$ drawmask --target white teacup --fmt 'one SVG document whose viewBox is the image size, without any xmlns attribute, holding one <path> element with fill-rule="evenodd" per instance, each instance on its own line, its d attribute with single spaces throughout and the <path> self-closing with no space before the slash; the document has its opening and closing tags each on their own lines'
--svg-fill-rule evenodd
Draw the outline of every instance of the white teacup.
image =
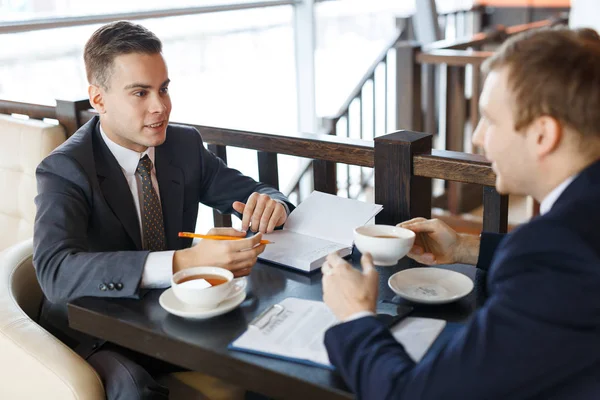
<svg viewBox="0 0 600 400">
<path fill-rule="evenodd" d="M 214 308 L 231 294 L 234 288 L 233 282 L 234 276 L 232 272 L 226 269 L 218 267 L 195 267 L 182 270 L 174 274 L 171 279 L 171 286 L 174 293 L 177 298 L 184 303 L 204 308 Z M 223 278 L 225 282 L 214 286 L 206 287 L 200 285 L 200 277 L 215 282 Z"/>
<path fill-rule="evenodd" d="M 394 265 L 409 252 L 414 243 L 415 235 L 413 231 L 404 228 L 388 225 L 370 225 L 357 227 L 354 231 L 354 241 L 356 246 L 361 253 L 371 253 L 375 265 L 382 266 L 390 266 Z"/>
</svg>

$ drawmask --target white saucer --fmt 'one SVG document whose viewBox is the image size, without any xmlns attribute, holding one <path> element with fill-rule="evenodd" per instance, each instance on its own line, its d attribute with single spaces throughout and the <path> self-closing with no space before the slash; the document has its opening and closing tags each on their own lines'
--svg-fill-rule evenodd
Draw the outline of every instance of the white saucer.
<svg viewBox="0 0 600 400">
<path fill-rule="evenodd" d="M 225 300 L 220 303 L 214 308 L 203 308 L 181 302 L 175 295 L 171 288 L 164 291 L 159 298 L 159 303 L 161 307 L 170 313 L 185 318 L 199 320 L 211 318 L 220 315 L 224 314 L 234 309 L 242 303 L 246 297 L 246 293 L 245 289 L 247 283 L 245 278 L 239 278 L 234 281 L 235 286 L 231 295 Z"/>
<path fill-rule="evenodd" d="M 389 278 L 388 283 L 389 287 L 399 296 L 408 300 L 419 303 L 432 304 L 441 304 L 455 301 L 469 294 L 472 290 L 474 286 L 473 281 L 465 275 L 454 271 L 432 267 L 424 268 L 413 268 L 400 271 L 394 274 Z"/>
</svg>

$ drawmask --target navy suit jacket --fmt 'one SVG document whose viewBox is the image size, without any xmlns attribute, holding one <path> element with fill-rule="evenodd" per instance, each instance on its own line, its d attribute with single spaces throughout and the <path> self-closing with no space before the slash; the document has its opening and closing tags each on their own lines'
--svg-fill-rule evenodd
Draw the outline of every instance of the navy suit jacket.
<svg viewBox="0 0 600 400">
<path fill-rule="evenodd" d="M 501 240 L 483 235 L 478 266 L 485 268 L 490 261 L 486 284 L 488 296 L 484 304 L 440 352 L 417 364 L 410 359 L 402 346 L 396 342 L 384 325 L 371 316 L 335 326 L 326 333 L 325 342 L 332 363 L 359 398 L 371 400 L 396 399 L 600 399 L 600 162 L 596 162 L 581 173 L 565 190 L 549 212 L 512 231 Z"/>
<path fill-rule="evenodd" d="M 89 337 L 68 328 L 66 304 L 70 300 L 84 296 L 137 298 L 140 294 L 140 282 L 148 251 L 143 250 L 138 217 L 131 192 L 121 168 L 101 137 L 98 117 L 94 117 L 62 145 L 41 162 L 36 171 L 38 194 L 35 200 L 37 209 L 34 230 L 34 249 L 33 260 L 38 279 L 45 296 L 40 319 L 41 324 L 72 347 L 89 342 Z M 280 192 L 250 178 L 231 168 L 204 147 L 200 134 L 194 128 L 170 124 L 167 129 L 166 141 L 155 149 L 155 165 L 162 206 L 167 247 L 168 251 L 190 247 L 192 239 L 178 237 L 179 231 L 195 231 L 199 203 L 203 203 L 227 214 L 233 213 L 232 204 L 235 200 L 245 202 L 253 191 L 268 194 L 273 198 L 286 202 L 291 212 L 293 206 Z"/>
</svg>

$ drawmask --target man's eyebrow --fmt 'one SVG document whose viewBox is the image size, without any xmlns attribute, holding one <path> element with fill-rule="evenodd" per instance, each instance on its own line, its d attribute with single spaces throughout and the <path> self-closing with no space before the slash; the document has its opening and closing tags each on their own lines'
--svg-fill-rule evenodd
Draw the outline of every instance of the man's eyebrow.
<svg viewBox="0 0 600 400">
<path fill-rule="evenodd" d="M 143 89 L 148 89 L 152 88 L 152 86 L 147 84 L 137 83 L 132 83 L 134 84 L 130 84 L 124 87 L 124 90 L 128 90 L 136 88 Z M 161 88 L 166 86 L 170 83 L 170 79 L 166 79 L 160 86 Z"/>
<path fill-rule="evenodd" d="M 126 85 L 124 88 L 124 90 L 128 90 L 136 88 L 147 89 L 149 89 L 153 86 L 149 85 L 140 83 L 134 83 L 132 84 Z"/>
</svg>

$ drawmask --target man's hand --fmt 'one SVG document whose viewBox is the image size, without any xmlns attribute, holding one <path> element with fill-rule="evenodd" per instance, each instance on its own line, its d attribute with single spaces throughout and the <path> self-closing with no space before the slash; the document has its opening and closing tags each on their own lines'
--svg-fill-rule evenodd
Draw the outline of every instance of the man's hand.
<svg viewBox="0 0 600 400">
<path fill-rule="evenodd" d="M 263 234 L 260 233 L 250 238 L 235 240 L 219 240 L 203 239 L 196 245 L 190 248 L 176 251 L 173 260 L 173 274 L 183 269 L 198 266 L 215 266 L 225 268 L 233 272 L 236 277 L 248 275 L 253 267 L 256 263 L 258 255 L 264 251 L 265 245 L 259 244 Z M 244 237 L 245 233 L 232 228 L 213 228 L 206 234 L 211 235 L 218 235 Z"/>
<path fill-rule="evenodd" d="M 378 287 L 379 281 L 378 274 L 374 267 L 371 255 L 366 252 L 362 257 L 361 262 L 363 269 L 362 273 L 354 268 L 340 257 L 337 253 L 333 253 L 328 256 L 326 261 L 322 267 L 323 279 L 322 283 L 323 289 L 323 297 L 324 301 L 333 312 L 339 320 L 343 321 L 354 314 L 363 311 L 368 311 L 375 312 L 378 293 Z"/>
<path fill-rule="evenodd" d="M 445 223 L 437 219 L 426 220 L 425 218 L 415 218 L 397 225 L 397 226 L 411 230 L 416 233 L 415 243 L 407 256 L 420 263 L 428 265 L 433 265 L 458 263 L 476 264 L 479 251 L 479 238 L 469 235 L 460 235 Z"/>
<path fill-rule="evenodd" d="M 233 203 L 234 210 L 242 214 L 242 230 L 247 231 L 249 227 L 253 232 L 270 233 L 276 228 L 284 224 L 287 219 L 287 214 L 284 206 L 279 202 L 267 195 L 254 192 L 249 197 L 246 204 L 238 201 Z"/>
</svg>

